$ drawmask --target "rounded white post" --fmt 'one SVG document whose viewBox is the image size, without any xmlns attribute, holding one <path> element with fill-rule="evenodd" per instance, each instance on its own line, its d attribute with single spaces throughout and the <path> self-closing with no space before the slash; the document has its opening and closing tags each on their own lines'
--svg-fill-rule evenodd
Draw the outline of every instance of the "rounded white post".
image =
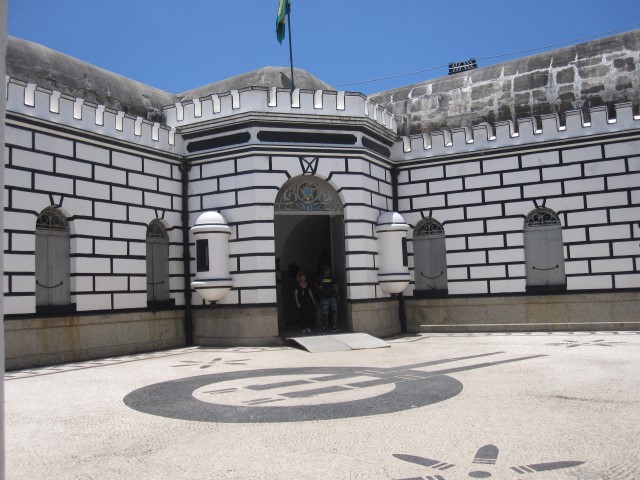
<svg viewBox="0 0 640 480">
<path fill-rule="evenodd" d="M 213 302 L 219 301 L 229 292 L 234 284 L 229 272 L 229 239 L 231 230 L 222 215 L 217 212 L 210 211 L 202 214 L 197 218 L 196 225 L 190 229 L 196 241 L 196 278 L 190 285 L 201 297 L 208 301 Z"/>
<path fill-rule="evenodd" d="M 407 262 L 406 241 L 406 234 L 410 227 L 399 213 L 393 212 L 385 212 L 380 215 L 375 229 L 377 237 L 378 249 L 378 282 L 382 290 L 389 294 L 395 294 L 400 293 L 409 285 L 410 279 L 410 275 Z"/>
</svg>

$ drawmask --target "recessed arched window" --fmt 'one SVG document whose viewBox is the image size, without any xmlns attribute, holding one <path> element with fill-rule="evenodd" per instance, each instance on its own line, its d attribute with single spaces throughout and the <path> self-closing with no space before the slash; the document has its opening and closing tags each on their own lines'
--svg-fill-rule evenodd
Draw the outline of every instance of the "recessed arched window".
<svg viewBox="0 0 640 480">
<path fill-rule="evenodd" d="M 564 264 L 564 255 L 562 235 L 562 227 L 559 217 L 555 211 L 545 207 L 538 207 L 527 215 L 524 224 L 524 239 L 526 274 L 526 287 L 528 292 L 537 293 L 560 291 L 566 290 L 566 278 Z"/>
<path fill-rule="evenodd" d="M 70 305 L 70 245 L 69 224 L 64 214 L 58 209 L 54 207 L 48 207 L 37 216 L 35 233 L 36 237 L 35 262 L 36 290 L 36 307 L 53 308 Z"/>
<path fill-rule="evenodd" d="M 146 236 L 146 254 L 147 276 L 147 298 L 148 304 L 153 304 L 159 302 L 166 302 L 170 300 L 169 269 L 169 239 L 167 231 L 164 225 L 161 221 L 156 219 L 150 222 L 147 229 Z"/>
<path fill-rule="evenodd" d="M 443 225 L 433 218 L 429 217 L 420 221 L 415 227 L 413 239 L 415 288 L 414 295 L 419 296 L 447 296 L 448 290 L 445 233 Z"/>
</svg>

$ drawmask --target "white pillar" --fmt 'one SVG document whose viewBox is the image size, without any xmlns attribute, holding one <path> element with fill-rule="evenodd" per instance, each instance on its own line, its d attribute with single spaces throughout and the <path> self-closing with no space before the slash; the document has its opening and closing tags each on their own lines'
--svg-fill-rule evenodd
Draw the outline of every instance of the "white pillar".
<svg viewBox="0 0 640 480">
<path fill-rule="evenodd" d="M 410 275 L 407 262 L 406 241 L 406 234 L 410 227 L 399 213 L 393 212 L 385 212 L 380 215 L 375 229 L 377 237 L 378 251 L 378 282 L 382 290 L 389 294 L 395 294 L 400 293 L 409 285 L 410 279 Z"/>
<path fill-rule="evenodd" d="M 211 302 L 219 301 L 228 293 L 234 284 L 229 272 L 229 239 L 231 230 L 222 215 L 216 212 L 210 211 L 200 215 L 191 230 L 196 242 L 196 278 L 190 285 L 204 299 Z"/>
</svg>

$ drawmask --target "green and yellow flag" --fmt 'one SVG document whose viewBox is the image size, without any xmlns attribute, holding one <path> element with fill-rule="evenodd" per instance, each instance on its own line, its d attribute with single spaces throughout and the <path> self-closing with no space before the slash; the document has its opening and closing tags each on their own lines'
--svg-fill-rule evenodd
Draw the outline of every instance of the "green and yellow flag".
<svg viewBox="0 0 640 480">
<path fill-rule="evenodd" d="M 290 7 L 290 0 L 280 0 L 278 9 L 277 14 L 276 27 L 276 31 L 278 42 L 281 44 L 285 37 L 286 27 L 286 17 L 289 11 Z"/>
</svg>

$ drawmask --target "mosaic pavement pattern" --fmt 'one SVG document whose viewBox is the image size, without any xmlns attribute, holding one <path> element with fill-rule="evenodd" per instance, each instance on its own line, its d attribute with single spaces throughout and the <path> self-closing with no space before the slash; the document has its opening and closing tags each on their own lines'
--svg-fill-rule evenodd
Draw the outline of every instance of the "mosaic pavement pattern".
<svg viewBox="0 0 640 480">
<path fill-rule="evenodd" d="M 486 479 L 515 480 L 534 479 L 634 480 L 640 478 L 640 456 L 636 440 L 640 432 L 640 332 L 560 333 L 417 334 L 387 340 L 389 348 L 311 353 L 295 348 L 185 348 L 7 373 L 6 396 L 7 479 L 245 479 L 361 479 L 430 480 Z"/>
</svg>

